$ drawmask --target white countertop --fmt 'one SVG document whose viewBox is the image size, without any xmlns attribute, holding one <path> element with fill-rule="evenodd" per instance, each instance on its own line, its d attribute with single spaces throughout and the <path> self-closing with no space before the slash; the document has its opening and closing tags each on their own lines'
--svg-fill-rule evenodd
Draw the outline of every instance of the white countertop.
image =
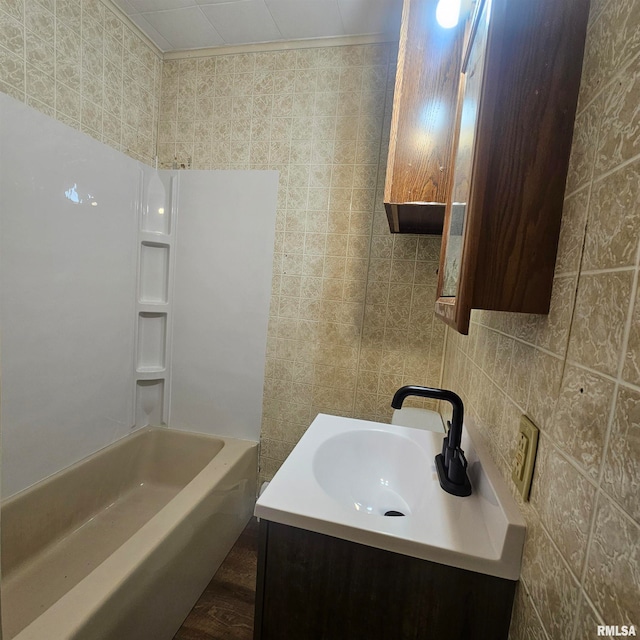
<svg viewBox="0 0 640 640">
<path fill-rule="evenodd" d="M 413 428 L 319 414 L 256 503 L 255 515 L 260 518 L 447 565 L 512 580 L 519 579 L 525 523 L 508 489 L 480 441 L 478 434 L 470 434 L 465 425 L 462 445 L 469 464 L 469 476 L 474 490 L 470 497 L 456 497 L 447 493 L 439 486 L 433 457 L 441 451 L 443 435 Z M 318 482 L 313 463 L 315 452 L 331 437 L 351 431 L 372 431 L 388 432 L 407 438 L 419 449 L 419 459 L 428 467 L 421 470 L 417 501 L 410 515 L 403 517 L 391 517 L 359 511 L 330 497 Z"/>
</svg>

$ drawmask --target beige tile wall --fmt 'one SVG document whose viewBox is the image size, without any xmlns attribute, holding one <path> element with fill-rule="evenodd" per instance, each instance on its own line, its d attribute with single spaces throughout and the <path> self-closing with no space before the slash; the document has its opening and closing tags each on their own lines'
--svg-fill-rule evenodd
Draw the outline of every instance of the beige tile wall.
<svg viewBox="0 0 640 640">
<path fill-rule="evenodd" d="M 0 0 L 0 90 L 77 129 L 150 165 L 155 155 L 162 60 L 156 50 L 152 48 L 106 4 L 98 0 Z"/>
<path fill-rule="evenodd" d="M 593 2 L 555 278 L 551 312 L 547 317 L 474 311 L 468 338 L 448 331 L 444 379 L 447 386 L 462 393 L 469 416 L 488 436 L 496 460 L 508 482 L 519 416 L 526 412 L 542 430 L 530 504 L 522 505 L 529 528 L 511 638 L 515 640 L 588 640 L 597 638 L 597 624 L 640 624 L 640 310 L 638 292 L 640 217 L 640 3 L 630 0 L 602 0 Z"/>
<path fill-rule="evenodd" d="M 269 479 L 319 411 L 388 421 L 392 394 L 402 383 L 439 384 L 444 330 L 432 315 L 440 237 L 390 236 L 382 202 L 395 63 L 391 45 L 353 45 L 243 54 L 164 61 L 158 149 L 162 167 L 279 169 L 280 182 L 262 433 L 261 478 Z"/>
</svg>

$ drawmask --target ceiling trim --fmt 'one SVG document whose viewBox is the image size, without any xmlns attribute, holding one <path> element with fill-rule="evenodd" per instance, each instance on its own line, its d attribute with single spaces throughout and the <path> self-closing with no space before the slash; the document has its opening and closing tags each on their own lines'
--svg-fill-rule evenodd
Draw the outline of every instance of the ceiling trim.
<svg viewBox="0 0 640 640">
<path fill-rule="evenodd" d="M 297 49 L 313 48 L 335 46 L 343 46 L 384 43 L 393 41 L 381 34 L 371 35 L 339 36 L 334 37 L 294 40 L 249 44 L 216 47 L 166 52 L 162 55 L 164 60 L 185 59 L 244 53 L 264 52 Z"/>
<path fill-rule="evenodd" d="M 102 3 L 113 13 L 145 43 L 152 51 L 156 56 L 162 59 L 164 54 L 160 48 L 133 22 L 129 16 L 125 13 L 111 0 L 102 0 Z"/>
</svg>

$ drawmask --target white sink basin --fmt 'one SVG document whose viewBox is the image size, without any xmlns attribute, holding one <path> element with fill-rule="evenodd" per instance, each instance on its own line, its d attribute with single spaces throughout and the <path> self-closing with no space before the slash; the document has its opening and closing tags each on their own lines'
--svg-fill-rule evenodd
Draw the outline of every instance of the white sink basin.
<svg viewBox="0 0 640 640">
<path fill-rule="evenodd" d="M 319 414 L 256 503 L 255 515 L 260 518 L 443 564 L 512 580 L 519 579 L 525 524 L 509 491 L 473 429 L 465 424 L 462 445 L 469 464 L 468 473 L 473 489 L 471 497 L 457 497 L 443 491 L 438 481 L 434 460 L 442 445 L 443 434 L 411 428 Z M 384 517 L 387 511 L 400 511 L 405 517 Z"/>
<path fill-rule="evenodd" d="M 349 508 L 371 515 L 382 516 L 390 512 L 406 516 L 416 509 L 424 495 L 429 476 L 430 462 L 423 451 L 411 440 L 401 435 L 378 429 L 343 432 L 330 438 L 320 445 L 313 457 L 313 472 L 320 487 L 337 502 Z"/>
<path fill-rule="evenodd" d="M 255 514 L 260 518 L 447 565 L 511 580 L 519 580 L 525 524 L 508 489 L 484 448 L 478 435 L 469 424 L 465 425 L 461 444 L 469 465 L 468 472 L 474 492 L 466 498 L 449 495 L 440 486 L 433 459 L 442 447 L 442 434 L 412 428 L 320 414 L 313 422 L 256 503 Z M 404 517 L 384 517 L 389 510 L 405 513 Z"/>
</svg>

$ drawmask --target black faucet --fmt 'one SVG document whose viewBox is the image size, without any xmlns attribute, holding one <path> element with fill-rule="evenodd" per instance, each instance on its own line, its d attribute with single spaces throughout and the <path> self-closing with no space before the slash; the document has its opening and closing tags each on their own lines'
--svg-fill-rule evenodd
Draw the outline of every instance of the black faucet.
<svg viewBox="0 0 640 640">
<path fill-rule="evenodd" d="M 449 430 L 443 441 L 442 453 L 437 455 L 435 459 L 436 467 L 440 484 L 444 491 L 457 496 L 469 496 L 472 491 L 470 482 L 466 470 L 468 465 L 461 446 L 464 408 L 462 400 L 454 391 L 436 388 L 409 385 L 399 388 L 394 395 L 391 405 L 394 409 L 400 409 L 406 397 L 415 396 L 448 401 L 453 407 L 452 420 L 448 422 Z"/>
</svg>

